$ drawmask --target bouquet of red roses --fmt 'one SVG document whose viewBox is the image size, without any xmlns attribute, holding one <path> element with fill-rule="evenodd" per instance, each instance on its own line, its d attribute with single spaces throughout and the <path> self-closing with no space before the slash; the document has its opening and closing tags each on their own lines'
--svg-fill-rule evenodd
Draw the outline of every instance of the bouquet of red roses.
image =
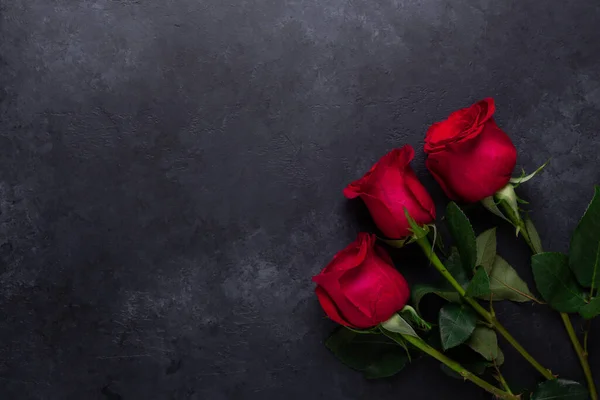
<svg viewBox="0 0 600 400">
<path fill-rule="evenodd" d="M 341 361 L 370 378 L 389 377 L 405 367 L 412 355 L 421 352 L 438 360 L 449 373 L 470 381 L 498 398 L 519 400 L 524 394 L 513 392 L 500 370 L 505 357 L 498 344 L 498 335 L 546 379 L 529 393 L 531 399 L 599 399 L 587 359 L 589 323 L 579 339 L 568 314 L 577 313 L 588 321 L 600 313 L 600 224 L 600 187 L 595 187 L 595 195 L 573 233 L 568 254 L 543 251 L 541 241 L 533 224 L 520 207 L 525 201 L 517 196 L 515 189 L 535 176 L 544 166 L 530 175 L 512 176 L 516 163 L 517 151 L 507 134 L 498 127 L 493 118 L 495 107 L 492 99 L 486 99 L 466 108 L 452 113 L 447 120 L 433 124 L 426 133 L 424 151 L 428 154 L 426 166 L 451 200 L 446 209 L 445 222 L 454 242 L 450 250 L 443 247 L 435 223 L 436 215 L 434 202 L 410 166 L 415 151 L 408 145 L 386 154 L 361 178 L 349 184 L 343 194 L 350 199 L 361 197 L 382 235 L 359 233 L 357 240 L 335 255 L 331 262 L 314 278 L 318 300 L 327 316 L 342 326 L 327 340 L 326 345 Z M 533 302 L 551 307 L 558 311 L 585 374 L 588 388 L 575 381 L 560 379 L 536 360 L 504 327 L 494 313 L 493 303 L 497 301 Z M 497 253 L 495 228 L 476 235 L 468 218 L 456 202 L 463 204 L 480 202 L 490 211 L 515 227 L 516 234 L 524 239 L 532 251 L 531 263 L 537 289 L 544 301 L 538 300 L 514 269 Z M 422 249 L 430 264 L 444 279 L 444 285 L 416 285 L 411 288 L 393 263 L 384 246 L 399 248 L 414 243 Z M 419 302 L 430 293 L 446 301 L 438 313 L 435 323 L 428 322 L 419 314 Z M 479 358 L 461 359 L 461 348 Z M 486 380 L 489 370 L 495 381 Z"/>
</svg>

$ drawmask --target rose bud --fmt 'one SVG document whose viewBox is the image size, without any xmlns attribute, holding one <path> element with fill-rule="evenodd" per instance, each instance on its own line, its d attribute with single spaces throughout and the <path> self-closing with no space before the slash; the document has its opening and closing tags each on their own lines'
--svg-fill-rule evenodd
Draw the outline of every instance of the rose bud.
<svg viewBox="0 0 600 400">
<path fill-rule="evenodd" d="M 406 304 L 409 298 L 410 292 L 409 286 L 403 277 L 393 266 L 392 260 L 383 248 L 375 245 L 376 238 L 373 234 L 359 233 L 357 240 L 335 255 L 331 262 L 317 275 L 313 277 L 313 281 L 317 283 L 316 294 L 323 309 L 331 319 L 345 326 L 356 328 L 370 328 L 388 320 L 395 312 L 401 310 Z"/>
<path fill-rule="evenodd" d="M 415 155 L 412 146 L 406 145 L 399 149 L 395 149 L 384 156 L 361 178 L 349 184 L 344 190 L 344 195 L 349 199 L 360 197 L 365 203 L 378 228 L 389 238 L 399 239 L 411 234 L 410 227 L 406 217 L 405 210 L 420 225 L 428 224 L 435 219 L 435 205 L 429 194 L 420 182 L 410 166 L 410 162 Z"/>
<path fill-rule="evenodd" d="M 516 149 L 507 134 L 500 129 L 492 118 L 495 110 L 494 99 L 487 98 L 469 107 L 454 112 L 444 121 L 433 124 L 427 131 L 424 149 L 428 156 L 425 164 L 450 199 L 465 202 L 476 202 L 494 194 L 508 183 L 516 163 Z"/>
</svg>

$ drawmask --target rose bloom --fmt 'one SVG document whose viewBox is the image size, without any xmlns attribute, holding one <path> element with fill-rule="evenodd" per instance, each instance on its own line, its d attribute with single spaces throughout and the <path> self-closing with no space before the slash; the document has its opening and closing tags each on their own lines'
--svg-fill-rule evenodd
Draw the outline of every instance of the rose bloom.
<svg viewBox="0 0 600 400">
<path fill-rule="evenodd" d="M 344 195 L 349 199 L 360 197 L 365 203 L 378 228 L 389 238 L 399 239 L 411 234 L 410 227 L 405 214 L 405 208 L 411 217 L 420 225 L 428 224 L 435 219 L 435 204 L 426 190 L 420 182 L 410 166 L 410 162 L 415 155 L 412 146 L 406 145 L 399 149 L 395 149 L 384 156 L 361 178 L 349 184 L 344 190 Z"/>
<path fill-rule="evenodd" d="M 410 292 L 408 284 L 401 274 L 395 269 L 389 256 L 383 248 L 375 245 L 376 238 L 373 234 L 359 233 L 357 240 L 335 255 L 331 262 L 317 275 L 313 277 L 313 281 L 317 283 L 316 294 L 323 309 L 331 319 L 345 326 L 356 328 L 369 328 L 387 320 L 397 311 L 401 310 L 407 303 Z"/>
<path fill-rule="evenodd" d="M 493 99 L 487 98 L 469 107 L 454 112 L 444 121 L 433 124 L 427 132 L 424 149 L 428 156 L 426 163 L 427 167 L 450 199 L 465 202 L 476 202 L 494 194 L 508 183 L 516 163 L 516 149 L 507 134 L 498 127 L 493 118 L 495 107 Z"/>
</svg>

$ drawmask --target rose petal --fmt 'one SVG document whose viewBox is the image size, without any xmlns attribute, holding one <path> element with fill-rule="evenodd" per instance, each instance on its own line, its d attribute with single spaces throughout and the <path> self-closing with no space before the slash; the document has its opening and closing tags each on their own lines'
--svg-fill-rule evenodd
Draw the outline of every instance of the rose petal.
<svg viewBox="0 0 600 400">
<path fill-rule="evenodd" d="M 367 253 L 368 249 L 373 246 L 375 239 L 374 235 L 362 232 L 358 234 L 358 235 L 356 240 L 348 245 L 347 247 L 335 254 L 331 261 L 327 265 L 319 274 L 312 278 L 317 284 L 323 284 L 324 275 L 335 273 L 339 273 L 355 267 L 362 263 Z"/>
<path fill-rule="evenodd" d="M 379 228 L 387 238 L 400 239 L 408 234 L 408 222 L 401 224 L 402 220 L 399 221 L 396 216 L 386 205 L 383 201 L 373 196 L 364 194 L 360 196 L 369 210 L 370 214 L 378 228 Z M 406 220 L 405 215 L 403 220 Z"/>
<path fill-rule="evenodd" d="M 414 150 L 410 145 L 406 145 L 401 148 L 395 149 L 383 156 L 363 178 L 350 184 L 346 189 L 345 193 L 346 197 L 355 197 L 357 192 L 365 203 L 378 228 L 389 238 L 399 239 L 410 234 L 409 225 L 405 215 L 405 208 L 420 223 L 424 224 L 433 221 L 435 214 L 435 209 L 432 200 L 410 167 L 410 162 L 414 157 Z"/>
<path fill-rule="evenodd" d="M 345 274 L 340 281 L 340 288 L 350 303 L 357 307 L 364 316 L 369 319 L 364 324 L 373 326 L 385 321 L 395 312 L 399 310 L 406 304 L 409 294 L 408 284 L 398 271 L 384 260 L 372 252 L 366 258 L 364 265 Z"/>
<path fill-rule="evenodd" d="M 443 171 L 443 157 L 430 155 L 426 161 L 426 166 L 427 168 L 441 187 L 448 198 L 454 201 L 459 201 L 460 197 L 453 191 L 451 186 L 447 185 L 441 172 Z M 437 172 L 440 171 L 440 173 Z"/>
<path fill-rule="evenodd" d="M 414 197 L 415 201 L 410 204 L 414 207 L 408 208 L 410 216 L 420 225 L 426 224 L 432 222 L 436 218 L 435 203 L 425 188 L 421 183 L 410 166 L 407 166 L 404 174 L 405 184 L 409 191 Z"/>
<path fill-rule="evenodd" d="M 372 173 L 377 167 L 379 162 L 374 164 L 371 168 L 364 176 L 359 179 L 352 182 L 343 190 L 343 193 L 346 198 L 351 199 L 355 198 L 360 195 L 363 191 L 363 186 L 367 184 Z"/>
<path fill-rule="evenodd" d="M 393 267 L 384 262 L 379 262 L 376 264 L 380 269 L 381 273 L 389 284 L 386 284 L 380 294 L 376 308 L 375 320 L 381 322 L 385 321 L 391 317 L 396 312 L 402 309 L 407 303 L 410 296 L 410 289 L 408 284 L 404 277 Z"/>
<path fill-rule="evenodd" d="M 314 289 L 318 299 L 321 306 L 329 318 L 338 323 L 345 326 L 354 327 L 351 323 L 345 320 L 339 311 L 332 299 L 322 287 L 318 286 Z"/>
<path fill-rule="evenodd" d="M 340 286 L 342 291 L 348 300 L 358 308 L 366 317 L 371 318 L 374 313 L 374 308 L 373 299 L 377 298 L 380 287 L 379 279 L 380 277 L 369 272 L 368 266 L 363 265 L 353 270 L 348 272 L 341 277 L 340 282 Z"/>
<path fill-rule="evenodd" d="M 495 106 L 493 98 L 487 98 L 476 103 L 469 107 L 458 110 L 452 113 L 446 120 L 432 124 L 426 134 L 425 144 L 424 149 L 426 153 L 431 153 L 444 150 L 447 145 L 461 141 L 470 140 L 482 133 L 482 125 L 492 117 L 495 111 Z"/>
<path fill-rule="evenodd" d="M 477 118 L 477 125 L 481 125 L 488 121 L 492 117 L 495 112 L 495 103 L 493 98 L 486 98 L 477 103 L 480 108 L 480 112 Z"/>
<path fill-rule="evenodd" d="M 516 149 L 507 135 L 497 127 L 493 119 L 489 119 L 482 127 L 482 133 L 474 139 L 467 142 L 461 142 L 450 145 L 442 152 L 431 153 L 428 158 L 426 164 L 449 198 L 466 202 L 476 202 L 494 194 L 508 183 L 516 163 Z"/>
</svg>

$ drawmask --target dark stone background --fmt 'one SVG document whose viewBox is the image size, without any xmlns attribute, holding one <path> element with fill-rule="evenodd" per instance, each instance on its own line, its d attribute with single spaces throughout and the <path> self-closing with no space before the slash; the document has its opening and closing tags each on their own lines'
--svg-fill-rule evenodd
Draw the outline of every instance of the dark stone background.
<svg viewBox="0 0 600 400">
<path fill-rule="evenodd" d="M 531 202 L 532 214 L 547 249 L 566 251 L 570 234 L 592 195 L 592 185 L 600 182 L 600 5 L 599 1 L 386 0 L 0 0 L 0 398 L 7 399 L 413 399 L 490 398 L 477 388 L 445 376 L 434 362 L 423 358 L 395 378 L 370 382 L 338 363 L 321 344 L 335 325 L 323 317 L 309 279 L 370 220 L 360 202 L 348 203 L 340 193 L 347 182 L 362 175 L 386 150 L 409 143 L 418 150 L 413 166 L 442 209 L 446 200 L 424 166 L 421 148 L 427 126 L 453 110 L 490 95 L 497 100 L 497 122 L 509 132 L 519 151 L 519 166 L 530 171 L 551 157 L 549 168 L 519 192 Z M 538 359 L 565 378 L 583 378 L 557 314 L 542 306 L 504 304 L 496 308 L 502 321 Z M 476 208 L 469 211 L 479 229 L 500 223 L 500 252 L 532 283 L 527 248 L 498 220 Z M 394 253 L 399 267 L 412 283 L 435 280 L 435 275 L 414 248 Z M 539 376 L 506 345 L 505 375 L 516 386 L 533 386 Z M 591 366 L 600 380 L 600 323 L 591 343 Z"/>
</svg>

